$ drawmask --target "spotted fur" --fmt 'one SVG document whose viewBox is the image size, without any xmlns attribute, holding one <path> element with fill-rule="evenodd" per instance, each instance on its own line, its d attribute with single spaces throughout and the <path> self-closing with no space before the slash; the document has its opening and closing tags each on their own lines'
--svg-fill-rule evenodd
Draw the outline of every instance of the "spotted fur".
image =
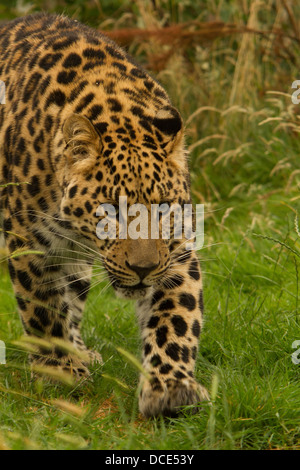
<svg viewBox="0 0 300 470">
<path fill-rule="evenodd" d="M 6 86 L 6 105 L 0 105 L 0 166 L 1 202 L 6 243 L 10 253 L 20 250 L 34 250 L 41 253 L 25 254 L 9 259 L 9 269 L 24 329 L 27 335 L 63 341 L 88 355 L 85 360 L 56 343 L 50 350 L 41 349 L 31 357 L 33 362 L 69 371 L 80 377 L 88 374 L 88 362 L 102 359 L 98 353 L 87 350 L 80 335 L 80 325 L 83 308 L 89 290 L 93 264 L 101 262 L 118 296 L 137 298 L 137 311 L 143 343 L 143 365 L 146 373 L 141 377 L 140 410 L 146 416 L 174 413 L 181 405 L 196 404 L 207 397 L 207 391 L 193 379 L 203 312 L 202 278 L 196 253 L 185 250 L 185 240 L 99 240 L 96 235 L 97 207 L 102 203 L 118 204 L 119 196 L 127 196 L 129 206 L 138 202 L 148 206 L 165 202 L 183 204 L 190 202 L 189 177 L 181 117 L 170 101 L 163 88 L 114 43 L 98 32 L 62 16 L 39 14 L 15 20 L 0 26 L 0 77 Z"/>
</svg>

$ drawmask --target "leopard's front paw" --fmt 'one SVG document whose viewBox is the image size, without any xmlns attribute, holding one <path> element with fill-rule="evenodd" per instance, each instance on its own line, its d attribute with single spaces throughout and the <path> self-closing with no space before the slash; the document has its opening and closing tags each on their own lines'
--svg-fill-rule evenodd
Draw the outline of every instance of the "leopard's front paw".
<svg viewBox="0 0 300 470">
<path fill-rule="evenodd" d="M 91 365 L 103 365 L 103 360 L 101 354 L 94 350 L 85 349 L 88 356 L 88 363 Z"/>
<path fill-rule="evenodd" d="M 96 364 L 103 364 L 102 357 L 98 352 L 87 349 L 83 342 L 82 342 L 77 349 L 72 343 L 57 339 L 48 341 L 44 340 L 34 340 L 35 352 L 29 356 L 32 367 L 32 371 L 40 374 L 49 376 L 50 379 L 64 379 L 64 376 L 68 376 L 76 381 L 90 377 L 89 365 Z"/>
<path fill-rule="evenodd" d="M 154 417 L 159 415 L 170 416 L 176 416 L 180 412 L 180 408 L 184 406 L 191 405 L 195 405 L 194 412 L 196 412 L 199 408 L 200 402 L 209 400 L 209 395 L 206 389 L 192 378 L 178 379 L 172 379 L 170 378 L 164 381 L 155 376 L 151 380 L 142 379 L 141 390 L 139 400 L 139 408 L 141 413 L 146 417 Z"/>
<path fill-rule="evenodd" d="M 36 357 L 38 356 L 31 357 L 31 366 L 33 372 L 43 376 L 47 377 L 51 380 L 66 381 L 68 382 L 67 378 L 70 377 L 70 380 L 80 381 L 81 380 L 89 377 L 90 373 L 86 362 L 74 355 L 69 354 L 59 358 L 52 355 Z"/>
</svg>

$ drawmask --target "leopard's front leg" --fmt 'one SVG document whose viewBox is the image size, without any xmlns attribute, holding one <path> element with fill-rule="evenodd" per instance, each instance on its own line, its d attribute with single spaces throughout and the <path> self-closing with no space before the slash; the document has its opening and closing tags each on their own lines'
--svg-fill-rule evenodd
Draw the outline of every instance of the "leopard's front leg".
<svg viewBox="0 0 300 470">
<path fill-rule="evenodd" d="M 139 318 L 143 342 L 143 364 L 147 377 L 141 375 L 140 384 L 141 388 L 139 402 L 140 411 L 144 416 L 171 415 L 176 414 L 181 406 L 197 404 L 201 401 L 210 399 L 206 389 L 195 381 L 194 374 L 195 360 L 197 356 L 199 337 L 202 325 L 203 305 L 201 273 L 198 258 L 194 252 L 188 252 L 172 269 L 172 273 L 162 286 L 156 288 L 151 298 L 137 303 L 137 313 Z"/>
<path fill-rule="evenodd" d="M 9 253 L 13 254 L 17 247 L 25 253 L 16 257 L 12 256 L 9 262 L 9 270 L 26 336 L 33 340 L 35 352 L 31 354 L 30 359 L 35 369 L 40 370 L 44 366 L 69 373 L 78 379 L 89 376 L 89 364 L 96 361 L 101 362 L 100 355 L 87 349 L 80 336 L 80 323 L 85 300 L 89 289 L 92 267 L 83 257 L 76 260 L 73 254 L 76 250 L 76 245 L 66 243 L 58 236 L 54 238 L 50 231 L 42 231 L 40 224 L 32 225 L 32 233 L 27 232 L 19 226 L 16 217 L 11 217 L 11 231 L 4 232 Z M 49 247 L 56 243 L 58 252 L 50 252 Z M 22 241 L 16 234 L 22 232 Z M 37 340 L 47 340 L 43 343 Z"/>
</svg>

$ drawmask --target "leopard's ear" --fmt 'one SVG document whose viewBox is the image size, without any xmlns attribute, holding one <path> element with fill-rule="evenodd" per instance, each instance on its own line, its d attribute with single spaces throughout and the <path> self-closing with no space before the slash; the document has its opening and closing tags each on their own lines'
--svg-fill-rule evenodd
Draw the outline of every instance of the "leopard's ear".
<svg viewBox="0 0 300 470">
<path fill-rule="evenodd" d="M 169 106 L 165 106 L 158 111 L 152 123 L 157 129 L 163 139 L 163 143 L 161 145 L 166 151 L 172 162 L 182 169 L 186 169 L 186 153 L 184 149 L 184 140 L 183 123 L 180 115 L 176 108 Z"/>
<path fill-rule="evenodd" d="M 181 117 L 177 109 L 171 106 L 165 106 L 159 110 L 153 120 L 153 124 L 166 138 L 173 139 L 181 131 L 183 126 Z"/>
<path fill-rule="evenodd" d="M 100 137 L 93 125 L 86 117 L 76 114 L 72 114 L 65 120 L 63 127 L 63 134 L 66 145 L 66 153 L 69 162 L 81 169 L 87 168 L 93 162 L 95 157 L 100 153 L 102 146 Z"/>
</svg>

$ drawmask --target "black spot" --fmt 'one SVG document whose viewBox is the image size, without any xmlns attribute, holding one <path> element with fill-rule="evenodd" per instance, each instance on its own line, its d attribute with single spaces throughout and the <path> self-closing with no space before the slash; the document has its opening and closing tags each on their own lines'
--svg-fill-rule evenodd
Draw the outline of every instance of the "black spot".
<svg viewBox="0 0 300 470">
<path fill-rule="evenodd" d="M 37 299 L 43 301 L 45 301 L 49 299 L 50 293 L 49 295 L 49 290 L 45 290 L 37 289 L 34 294 Z"/>
<path fill-rule="evenodd" d="M 66 48 L 74 43 L 78 40 L 78 37 L 76 35 L 72 35 L 69 33 L 68 32 L 68 37 L 59 41 L 56 42 L 52 44 L 53 50 L 61 50 Z"/>
<path fill-rule="evenodd" d="M 14 280 L 16 276 L 16 272 L 12 264 L 11 260 L 8 260 L 8 267 L 10 276 L 13 282 L 13 280 Z"/>
<path fill-rule="evenodd" d="M 141 118 L 144 118 L 145 117 L 144 112 L 142 108 L 138 106 L 132 106 L 130 110 L 132 113 L 132 114 Z"/>
<path fill-rule="evenodd" d="M 169 356 L 175 361 L 179 361 L 180 355 L 179 357 L 180 350 L 180 346 L 176 343 L 170 343 L 166 348 L 165 353 Z"/>
<path fill-rule="evenodd" d="M 199 337 L 200 333 L 200 324 L 198 320 L 194 320 L 192 327 L 192 332 L 194 336 Z"/>
<path fill-rule="evenodd" d="M 78 187 L 79 186 L 75 185 L 74 186 L 70 188 L 69 193 L 69 197 L 72 198 L 75 196 L 77 191 Z"/>
<path fill-rule="evenodd" d="M 110 98 L 107 100 L 107 104 L 108 102 L 110 106 L 110 111 L 114 112 L 118 112 L 122 111 L 122 106 L 120 102 L 116 99 L 114 98 Z"/>
<path fill-rule="evenodd" d="M 154 354 L 156 355 L 153 355 L 150 361 L 152 366 L 155 367 L 160 366 L 162 362 L 161 358 L 158 354 Z"/>
<path fill-rule="evenodd" d="M 152 315 L 147 325 L 148 328 L 156 328 L 157 325 L 159 321 L 159 318 L 160 317 Z"/>
<path fill-rule="evenodd" d="M 61 55 L 63 54 L 59 53 L 54 54 L 48 53 L 39 61 L 39 66 L 45 70 L 47 71 L 53 67 L 58 61 L 63 56 Z"/>
<path fill-rule="evenodd" d="M 30 328 L 34 333 L 43 333 L 44 331 L 44 330 L 38 321 L 37 322 L 34 318 L 30 318 L 29 322 Z"/>
<path fill-rule="evenodd" d="M 144 84 L 147 89 L 147 90 L 151 91 L 154 85 L 154 83 L 149 80 L 144 80 Z"/>
<path fill-rule="evenodd" d="M 99 49 L 87 48 L 83 50 L 83 56 L 87 58 L 92 59 L 104 60 L 106 56 L 104 52 L 101 50 Z"/>
<path fill-rule="evenodd" d="M 151 303 L 151 307 L 152 306 L 160 300 L 164 296 L 164 292 L 160 290 L 155 292 L 154 293 L 152 297 Z"/>
<path fill-rule="evenodd" d="M 174 377 L 178 379 L 181 379 L 186 377 L 186 375 L 180 371 L 176 371 L 175 373 L 174 371 Z"/>
<path fill-rule="evenodd" d="M 69 288 L 77 293 L 80 300 L 85 300 L 88 294 L 90 283 L 87 281 L 77 279 L 75 276 L 69 276 L 67 279 L 69 283 Z"/>
<path fill-rule="evenodd" d="M 94 105 L 90 108 L 89 113 L 89 115 L 88 116 L 90 120 L 94 120 L 102 113 L 103 109 L 104 108 L 100 105 Z"/>
<path fill-rule="evenodd" d="M 96 123 L 94 126 L 99 133 L 100 134 L 102 134 L 106 132 L 108 125 L 108 123 L 106 122 L 102 122 L 100 123 Z"/>
<path fill-rule="evenodd" d="M 42 234 L 35 229 L 36 230 L 32 230 L 32 232 L 35 237 L 41 245 L 48 247 L 52 246 L 51 245 L 50 241 L 45 238 Z"/>
<path fill-rule="evenodd" d="M 73 70 L 69 71 L 62 71 L 58 73 L 57 78 L 57 82 L 63 84 L 67 84 L 71 83 L 76 76 L 77 74 L 77 72 Z"/>
<path fill-rule="evenodd" d="M 105 48 L 108 53 L 113 57 L 119 59 L 123 59 L 123 55 L 117 51 L 117 50 L 112 47 L 107 45 Z"/>
<path fill-rule="evenodd" d="M 27 208 L 27 212 L 28 218 L 30 222 L 35 223 L 37 219 L 36 214 L 35 216 L 35 212 L 32 206 L 30 205 L 28 205 Z"/>
<path fill-rule="evenodd" d="M 187 330 L 187 324 L 183 318 L 179 315 L 174 315 L 171 319 L 175 332 L 177 336 L 184 336 Z"/>
<path fill-rule="evenodd" d="M 196 280 L 199 280 L 200 278 L 200 273 L 198 263 L 196 259 L 192 260 L 189 268 L 188 273 L 190 277 Z"/>
<path fill-rule="evenodd" d="M 51 80 L 51 76 L 49 75 L 47 76 L 46 76 L 42 82 L 41 82 L 39 90 L 40 95 L 43 95 L 45 92 L 47 88 L 50 84 Z"/>
<path fill-rule="evenodd" d="M 169 364 L 165 364 L 160 367 L 159 372 L 162 374 L 167 374 L 171 371 L 173 367 Z"/>
<path fill-rule="evenodd" d="M 119 182 L 120 180 L 120 174 L 116 174 L 118 175 L 115 175 L 113 184 L 114 184 L 115 187 Z"/>
<path fill-rule="evenodd" d="M 47 211 L 49 208 L 48 204 L 45 198 L 43 197 L 42 197 L 37 200 L 39 201 L 37 201 L 40 208 L 43 212 L 47 212 Z"/>
<path fill-rule="evenodd" d="M 68 354 L 60 348 L 59 347 L 55 347 L 54 350 L 55 354 L 57 358 L 61 358 L 66 355 Z M 58 336 L 54 334 L 53 336 Z M 54 331 L 54 326 L 53 329 Z"/>
<path fill-rule="evenodd" d="M 103 178 L 103 173 L 100 171 L 98 171 L 95 176 L 95 178 L 98 180 L 96 181 L 101 181 Z"/>
<path fill-rule="evenodd" d="M 159 347 L 162 347 L 165 343 L 167 340 L 167 336 L 168 330 L 167 326 L 165 326 L 163 325 L 156 330 L 156 342 Z"/>
<path fill-rule="evenodd" d="M 162 391 L 163 389 L 161 384 L 158 378 L 157 377 L 153 377 L 150 382 L 151 384 L 152 389 L 155 391 Z"/>
<path fill-rule="evenodd" d="M 81 57 L 78 54 L 74 53 L 70 53 L 66 58 L 63 63 L 63 66 L 66 68 L 76 67 L 80 65 L 82 61 Z"/>
<path fill-rule="evenodd" d="M 44 326 L 46 326 L 50 324 L 49 314 L 47 310 L 43 307 L 37 306 L 34 309 L 34 313 L 38 319 L 40 323 Z"/>
<path fill-rule="evenodd" d="M 63 211 L 66 215 L 70 215 L 71 212 L 69 207 L 65 207 L 64 206 Z"/>
<path fill-rule="evenodd" d="M 165 94 L 164 90 L 157 88 L 154 90 L 154 94 L 159 97 L 166 98 L 166 92 Z"/>
<path fill-rule="evenodd" d="M 42 159 L 38 159 L 37 161 L 37 165 L 39 169 L 39 170 L 43 171 L 45 169 L 44 160 Z"/>
<path fill-rule="evenodd" d="M 81 217 L 84 213 L 82 208 L 78 207 L 73 211 L 73 214 L 77 217 Z"/>
<path fill-rule="evenodd" d="M 163 158 L 156 152 L 152 152 L 152 154 L 157 161 L 162 162 L 163 162 Z"/>
<path fill-rule="evenodd" d="M 36 64 L 38 59 L 39 59 L 40 55 L 41 54 L 37 53 L 33 55 L 32 59 L 28 62 L 28 67 L 30 71 Z"/>
<path fill-rule="evenodd" d="M 151 353 L 152 350 L 152 346 L 148 343 L 146 343 L 144 347 L 144 354 L 145 356 Z"/>
<path fill-rule="evenodd" d="M 202 289 L 201 291 L 200 289 L 199 296 L 199 306 L 202 313 L 203 313 L 204 309 L 203 293 Z"/>
<path fill-rule="evenodd" d="M 168 289 L 172 289 L 180 286 L 183 284 L 184 280 L 183 276 L 180 275 L 176 273 L 174 276 L 170 277 L 167 278 L 163 283 L 164 287 Z"/>
<path fill-rule="evenodd" d="M 35 132 L 35 129 L 33 125 L 34 120 L 32 117 L 28 122 L 27 127 L 31 136 L 33 136 Z"/>
<path fill-rule="evenodd" d="M 61 307 L 60 317 L 65 318 L 66 318 L 69 308 L 68 304 L 65 302 L 64 301 Z"/>
<path fill-rule="evenodd" d="M 57 359 L 51 358 L 47 358 L 45 362 L 45 365 L 49 366 L 56 367 L 60 365 L 60 363 Z M 65 368 L 63 368 L 63 370 L 68 370 L 69 372 L 69 369 Z"/>
<path fill-rule="evenodd" d="M 52 336 L 57 337 L 63 337 L 63 331 L 62 324 L 58 322 L 55 322 L 51 331 L 52 335 Z"/>
<path fill-rule="evenodd" d="M 27 291 L 31 291 L 32 283 L 31 279 L 26 272 L 21 270 L 17 270 L 17 277 L 20 283 Z"/>
<path fill-rule="evenodd" d="M 19 309 L 23 310 L 24 312 L 27 308 L 27 304 L 26 303 L 20 296 L 16 295 L 16 299 L 18 304 Z"/>
<path fill-rule="evenodd" d="M 93 208 L 93 206 L 89 203 L 91 202 L 87 201 L 85 203 L 85 207 L 89 214 L 90 212 L 91 214 L 91 212 Z"/>
<path fill-rule="evenodd" d="M 90 104 L 94 97 L 95 96 L 94 93 L 89 93 L 81 99 L 79 103 L 75 109 L 76 114 L 77 113 L 79 113 L 89 104 Z"/>
<path fill-rule="evenodd" d="M 5 219 L 4 219 L 3 223 L 3 227 L 4 231 L 11 231 L 12 229 L 12 224 L 11 219 L 7 219 L 9 218 Z"/>
<path fill-rule="evenodd" d="M 184 253 L 180 253 L 177 258 L 176 260 L 177 262 L 182 264 L 186 262 L 191 256 L 191 251 L 185 251 Z"/>
<path fill-rule="evenodd" d="M 31 97 L 36 89 L 37 85 L 39 81 L 42 76 L 40 73 L 36 72 L 29 78 L 28 82 L 25 87 L 23 95 L 23 99 L 24 103 L 28 102 Z"/>
<path fill-rule="evenodd" d="M 154 170 L 153 175 L 157 182 L 160 182 L 161 180 L 161 179 L 157 172 L 155 171 Z"/>
<path fill-rule="evenodd" d="M 74 88 L 68 100 L 70 102 L 74 101 L 83 90 L 88 84 L 88 81 L 84 80 L 86 81 L 82 81 L 76 88 Z"/>
<path fill-rule="evenodd" d="M 52 116 L 48 115 L 45 118 L 44 124 L 46 132 L 50 132 L 51 129 L 53 124 L 53 120 Z"/>
<path fill-rule="evenodd" d="M 118 68 L 120 70 L 125 72 L 127 69 L 127 67 L 123 64 L 119 62 L 112 62 L 112 64 L 111 65 Z"/>
<path fill-rule="evenodd" d="M 146 78 L 147 76 L 144 71 L 138 68 L 132 68 L 130 71 L 131 74 L 136 77 L 141 78 Z"/>
<path fill-rule="evenodd" d="M 183 362 L 188 363 L 189 361 L 189 348 L 187 346 L 183 346 L 182 348 L 181 357 Z"/>
<path fill-rule="evenodd" d="M 44 141 L 44 135 L 43 130 L 41 130 L 38 136 L 34 141 L 33 146 L 34 144 L 34 148 L 37 154 L 38 153 L 41 151 L 40 143 L 43 143 Z"/>
<path fill-rule="evenodd" d="M 165 300 L 161 302 L 158 308 L 158 310 L 162 311 L 163 310 L 170 310 L 175 308 L 175 307 L 174 303 L 172 299 L 165 299 Z"/>
<path fill-rule="evenodd" d="M 103 65 L 103 61 L 101 60 L 95 60 L 93 61 L 89 61 L 83 66 L 83 70 L 84 72 L 89 70 Z"/>
<path fill-rule="evenodd" d="M 190 311 L 194 310 L 196 306 L 196 301 L 195 297 L 192 294 L 184 293 L 182 294 L 181 294 L 179 299 L 179 303 Z"/>
<path fill-rule="evenodd" d="M 116 132 L 119 134 L 125 134 L 127 133 L 125 128 L 124 127 L 120 127 L 116 129 Z"/>
<path fill-rule="evenodd" d="M 52 91 L 48 97 L 45 106 L 45 110 L 52 104 L 54 104 L 58 106 L 63 106 L 65 103 L 66 99 L 66 95 L 61 90 L 57 89 L 57 90 Z"/>
</svg>

